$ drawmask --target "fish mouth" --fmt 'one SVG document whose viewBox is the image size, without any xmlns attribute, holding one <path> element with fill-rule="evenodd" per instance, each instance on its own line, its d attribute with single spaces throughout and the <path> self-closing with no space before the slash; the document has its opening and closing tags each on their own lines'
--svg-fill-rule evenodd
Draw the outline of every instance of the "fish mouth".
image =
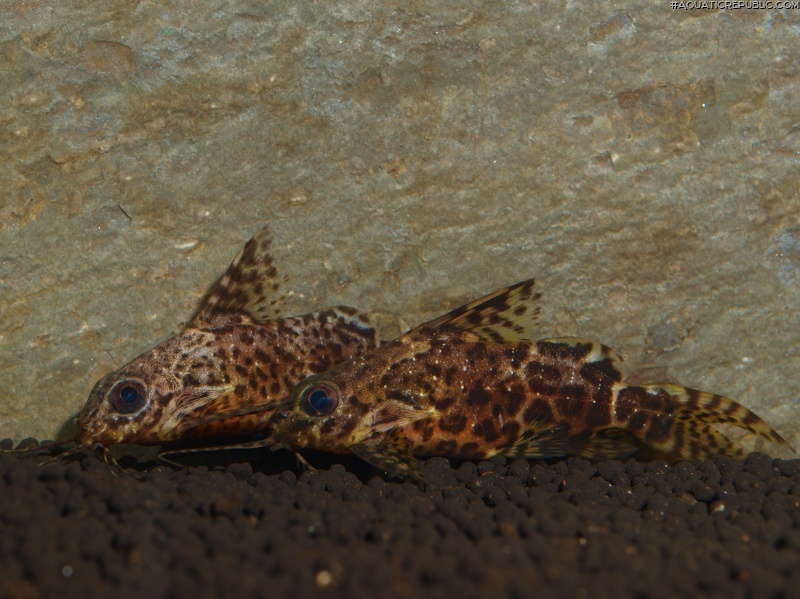
<svg viewBox="0 0 800 599">
<path fill-rule="evenodd" d="M 75 434 L 69 441 L 73 441 L 78 449 L 93 450 L 99 447 L 105 448 L 109 445 L 119 442 L 117 438 L 108 434 L 108 426 L 104 423 L 100 426 L 91 427 L 79 419 L 76 423 L 78 427 L 78 431 Z"/>
</svg>

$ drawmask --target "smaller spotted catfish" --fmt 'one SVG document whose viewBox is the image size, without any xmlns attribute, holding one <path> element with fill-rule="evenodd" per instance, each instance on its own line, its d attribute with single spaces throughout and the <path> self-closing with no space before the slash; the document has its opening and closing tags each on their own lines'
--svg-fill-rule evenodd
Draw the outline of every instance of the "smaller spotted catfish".
<svg viewBox="0 0 800 599">
<path fill-rule="evenodd" d="M 273 417 L 273 440 L 294 450 L 308 448 L 354 454 L 390 474 L 421 479 L 417 458 L 431 456 L 465 459 L 483 459 L 498 455 L 514 458 L 550 458 L 571 454 L 594 458 L 613 458 L 631 455 L 642 448 L 686 461 L 722 453 L 741 459 L 743 451 L 712 426 L 727 423 L 779 444 L 787 443 L 756 414 L 726 397 L 669 384 L 633 385 L 624 383 L 620 357 L 608 347 L 579 338 L 530 339 L 539 312 L 533 280 L 527 280 L 489 295 L 424 324 L 368 354 L 348 360 L 300 383 L 287 400 L 288 409 L 279 409 Z"/>
<path fill-rule="evenodd" d="M 367 319 L 352 308 L 340 306 L 301 316 L 277 319 L 280 286 L 272 255 L 270 231 L 266 226 L 244 246 L 184 331 L 137 357 L 123 367 L 106 375 L 97 382 L 76 420 L 78 430 L 74 439 L 78 450 L 86 448 L 106 448 L 109 444 L 128 443 L 147 445 L 187 439 L 206 441 L 231 438 L 244 440 L 261 433 L 274 405 L 286 398 L 295 385 L 309 375 L 322 372 L 341 361 L 375 348 L 375 334 Z M 255 405 L 261 413 L 252 413 Z"/>
</svg>

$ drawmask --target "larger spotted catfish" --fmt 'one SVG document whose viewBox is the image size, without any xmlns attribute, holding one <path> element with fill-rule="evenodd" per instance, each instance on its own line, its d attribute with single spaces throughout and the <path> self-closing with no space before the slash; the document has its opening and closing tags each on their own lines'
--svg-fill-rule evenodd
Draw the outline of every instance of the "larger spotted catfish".
<svg viewBox="0 0 800 599">
<path fill-rule="evenodd" d="M 325 371 L 336 363 L 375 348 L 375 334 L 367 319 L 352 308 L 340 306 L 301 316 L 278 318 L 277 309 L 280 300 L 278 275 L 270 250 L 272 237 L 266 226 L 250 240 L 238 254 L 195 317 L 182 332 L 158 345 L 97 381 L 76 421 L 78 430 L 74 439 L 78 448 L 103 447 L 116 443 L 157 444 L 188 438 L 210 441 L 225 438 L 247 439 L 249 435 L 261 433 L 274 403 L 286 398 L 295 385 L 309 375 Z M 257 407 L 263 413 L 236 415 L 242 410 Z"/>
<path fill-rule="evenodd" d="M 420 477 L 417 458 L 428 456 L 475 459 L 500 455 L 515 458 L 547 458 L 573 454 L 597 459 L 628 456 L 643 448 L 680 459 L 694 459 L 723 453 L 739 458 L 744 452 L 712 425 L 730 424 L 782 445 L 787 443 L 757 415 L 729 398 L 669 384 L 635 385 L 624 383 L 620 358 L 608 347 L 579 338 L 558 338 L 533 341 L 530 335 L 539 313 L 533 279 L 491 294 L 420 326 L 364 356 L 353 358 L 302 382 L 289 397 L 287 409 L 274 414 L 273 439 L 293 449 L 308 448 L 354 454 L 390 474 Z"/>
</svg>

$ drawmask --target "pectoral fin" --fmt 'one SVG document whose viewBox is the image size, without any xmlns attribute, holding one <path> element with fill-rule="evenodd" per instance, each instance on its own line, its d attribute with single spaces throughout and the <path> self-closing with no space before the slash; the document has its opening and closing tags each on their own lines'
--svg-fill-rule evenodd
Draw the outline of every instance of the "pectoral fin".
<svg viewBox="0 0 800 599">
<path fill-rule="evenodd" d="M 377 408 L 372 415 L 372 420 L 366 432 L 364 438 L 371 438 L 376 434 L 383 433 L 397 428 L 401 428 L 414 422 L 434 415 L 436 410 L 432 407 L 422 408 L 413 406 L 401 401 L 386 401 Z"/>
<path fill-rule="evenodd" d="M 359 457 L 368 463 L 392 476 L 411 478 L 418 482 L 424 483 L 419 461 L 413 455 L 411 445 L 407 438 L 400 433 L 400 429 L 394 429 L 377 442 L 373 440 L 358 443 L 350 447 L 353 454 Z"/>
<path fill-rule="evenodd" d="M 173 412 L 166 418 L 161 426 L 163 435 L 177 428 L 185 426 L 184 422 L 192 420 L 194 413 L 216 400 L 220 397 L 235 390 L 233 385 L 214 387 L 207 386 L 187 389 L 183 394 L 174 401 L 175 408 Z"/>
<path fill-rule="evenodd" d="M 185 418 L 181 421 L 179 430 L 181 435 L 195 428 L 224 420 L 257 414 L 264 414 L 263 420 L 265 424 L 268 422 L 272 412 L 280 408 L 288 405 L 288 401 L 280 401 L 250 406 L 222 411 L 195 418 Z"/>
</svg>

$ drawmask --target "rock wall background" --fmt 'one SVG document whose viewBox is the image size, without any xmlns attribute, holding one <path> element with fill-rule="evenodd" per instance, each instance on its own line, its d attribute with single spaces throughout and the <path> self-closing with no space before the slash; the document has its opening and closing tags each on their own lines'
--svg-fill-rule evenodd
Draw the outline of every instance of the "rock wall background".
<svg viewBox="0 0 800 599">
<path fill-rule="evenodd" d="M 280 269 L 290 277 L 288 312 L 299 313 L 342 302 L 372 313 L 383 339 L 498 287 L 535 275 L 544 293 L 541 337 L 579 335 L 602 341 L 622 353 L 636 380 L 677 382 L 729 395 L 759 412 L 798 448 L 800 437 L 800 10 L 672 10 L 667 1 L 502 3 L 422 2 L 177 2 L 0 2 L 0 437 L 54 437 L 82 405 L 95 380 L 180 329 L 243 243 L 265 223 L 273 226 Z"/>
</svg>

